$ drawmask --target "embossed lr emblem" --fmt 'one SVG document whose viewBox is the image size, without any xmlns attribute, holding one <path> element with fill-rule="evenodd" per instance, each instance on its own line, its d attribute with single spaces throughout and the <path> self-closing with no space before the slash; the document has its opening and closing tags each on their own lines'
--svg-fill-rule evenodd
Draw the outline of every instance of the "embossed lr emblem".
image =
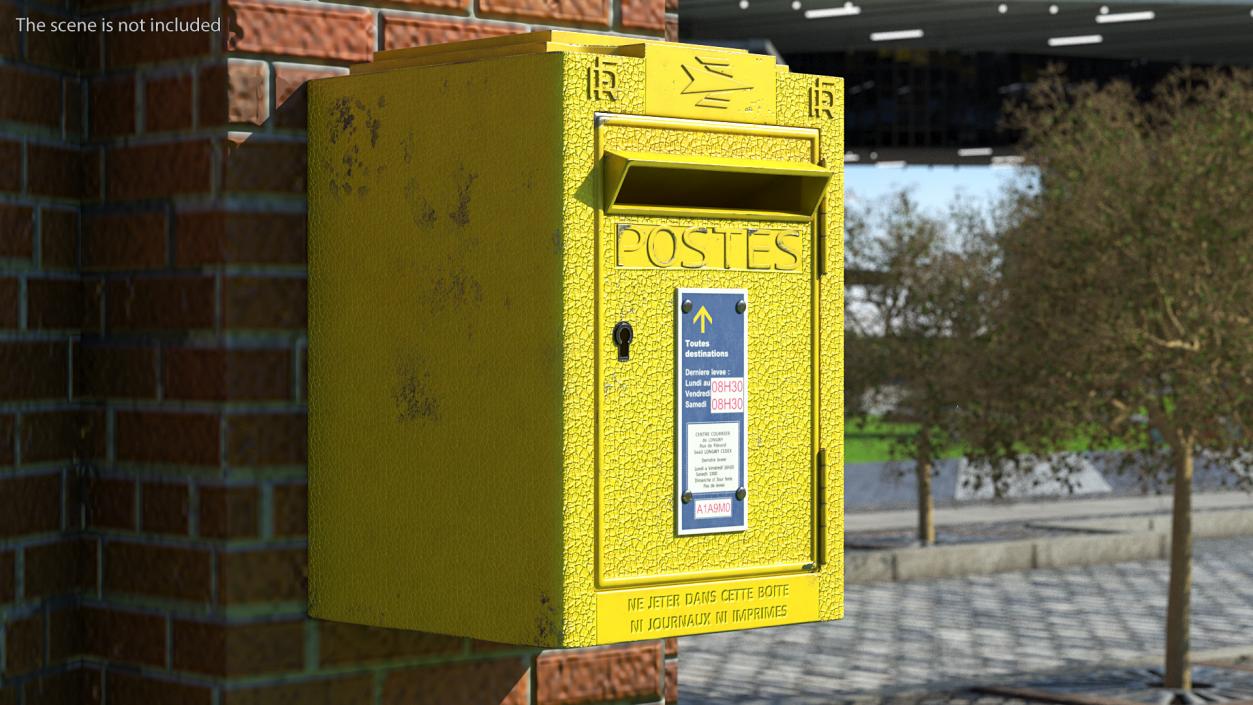
<svg viewBox="0 0 1253 705">
<path fill-rule="evenodd" d="M 696 95 L 700 96 L 696 103 L 697 107 L 727 109 L 732 98 L 728 94 L 740 91 L 752 90 L 753 86 L 736 81 L 730 69 L 730 61 L 718 58 L 710 58 L 694 56 L 695 64 L 684 63 L 680 66 L 689 79 L 687 86 L 680 92 L 684 95 Z"/>
</svg>

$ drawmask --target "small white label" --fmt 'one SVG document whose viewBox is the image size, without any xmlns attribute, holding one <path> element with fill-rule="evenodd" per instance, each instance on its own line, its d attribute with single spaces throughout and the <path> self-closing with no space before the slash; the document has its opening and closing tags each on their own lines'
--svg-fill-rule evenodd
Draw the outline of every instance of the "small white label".
<svg viewBox="0 0 1253 705">
<path fill-rule="evenodd" d="M 738 489 L 739 459 L 739 424 L 733 423 L 693 423 L 688 425 L 686 442 L 688 479 L 687 488 L 694 493 L 717 492 L 732 492 Z"/>
<path fill-rule="evenodd" d="M 732 499 L 728 498 L 716 499 L 694 500 L 694 514 L 697 519 L 708 518 L 723 518 L 732 516 Z"/>
<path fill-rule="evenodd" d="M 714 414 L 723 413 L 745 413 L 745 377 L 722 377 L 710 379 L 710 412 Z"/>
</svg>

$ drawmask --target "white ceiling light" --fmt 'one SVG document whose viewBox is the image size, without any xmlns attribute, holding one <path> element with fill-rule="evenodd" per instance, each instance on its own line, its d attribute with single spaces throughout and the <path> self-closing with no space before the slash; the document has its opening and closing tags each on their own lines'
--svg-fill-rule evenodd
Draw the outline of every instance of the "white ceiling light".
<svg viewBox="0 0 1253 705">
<path fill-rule="evenodd" d="M 1025 160 L 1021 155 L 1006 155 L 1004 156 L 994 156 L 991 160 L 992 165 L 1001 166 L 1011 166 L 1023 164 Z"/>
<path fill-rule="evenodd" d="M 808 19 L 816 19 L 836 17 L 853 16 L 861 13 L 862 8 L 850 2 L 846 2 L 842 7 L 825 8 L 806 10 L 804 15 Z"/>
<path fill-rule="evenodd" d="M 793 10 L 800 10 L 801 6 L 801 4 L 800 0 L 793 0 L 792 5 L 791 5 Z"/>
<path fill-rule="evenodd" d="M 1049 6 L 1049 12 L 1052 16 L 1058 14 L 1059 10 L 1058 5 L 1054 4 Z"/>
<path fill-rule="evenodd" d="M 1003 3 L 998 5 L 997 10 L 999 14 L 1006 14 L 1008 10 L 1007 4 Z"/>
<path fill-rule="evenodd" d="M 742 10 L 746 10 L 749 6 L 749 0 L 740 0 L 739 4 L 739 8 Z"/>
<path fill-rule="evenodd" d="M 1096 18 L 1096 23 L 1114 23 L 1144 21 L 1153 20 L 1155 17 L 1155 11 L 1141 11 L 1139 12 L 1131 12 L 1107 14 L 1098 15 Z"/>
<path fill-rule="evenodd" d="M 844 156 L 844 160 L 846 163 L 851 162 L 857 162 L 861 160 L 858 154 L 853 152 L 847 152 Z"/>
<path fill-rule="evenodd" d="M 1108 6 L 1102 5 L 1099 10 L 1099 14 L 1103 15 L 1108 14 L 1110 10 Z"/>
<path fill-rule="evenodd" d="M 979 147 L 977 148 L 962 148 L 958 149 L 958 157 L 970 157 L 991 156 L 993 151 L 991 147 Z"/>
<path fill-rule="evenodd" d="M 881 168 L 902 168 L 907 165 L 905 161 L 901 160 L 902 161 L 881 161 L 876 163 L 876 167 Z"/>
<path fill-rule="evenodd" d="M 1097 44 L 1102 43 L 1103 39 L 1101 35 L 1077 35 L 1075 36 L 1054 37 L 1048 39 L 1048 46 L 1053 47 L 1074 46 L 1078 45 Z"/>
<path fill-rule="evenodd" d="M 880 32 L 875 32 L 870 34 L 870 40 L 878 42 L 881 41 L 891 41 L 922 38 L 924 35 L 923 29 L 911 29 L 907 30 L 903 30 Z"/>
</svg>

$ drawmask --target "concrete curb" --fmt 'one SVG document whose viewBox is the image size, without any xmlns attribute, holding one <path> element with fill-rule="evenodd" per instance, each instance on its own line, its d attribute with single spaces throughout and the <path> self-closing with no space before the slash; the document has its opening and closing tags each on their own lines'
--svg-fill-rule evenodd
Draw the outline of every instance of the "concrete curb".
<svg viewBox="0 0 1253 705">
<path fill-rule="evenodd" d="M 859 584 L 979 575 L 1047 568 L 1073 567 L 1167 558 L 1170 550 L 1169 517 L 1150 517 L 1089 520 L 1082 522 L 1083 527 L 1071 526 L 1070 522 L 1053 522 L 1049 525 L 1111 532 L 1106 534 L 1043 538 L 1014 541 L 910 548 L 880 551 L 856 551 L 845 553 L 845 583 Z M 1253 510 L 1199 512 L 1193 519 L 1194 538 L 1218 538 L 1253 535 Z M 1136 528 L 1142 525 L 1151 529 L 1117 533 L 1120 528 Z"/>
</svg>

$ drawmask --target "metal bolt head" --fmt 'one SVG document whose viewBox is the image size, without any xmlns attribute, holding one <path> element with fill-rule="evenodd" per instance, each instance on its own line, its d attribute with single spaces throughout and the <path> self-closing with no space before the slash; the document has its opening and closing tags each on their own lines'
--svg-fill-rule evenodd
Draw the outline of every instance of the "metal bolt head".
<svg viewBox="0 0 1253 705">
<path fill-rule="evenodd" d="M 746 302 L 743 300 L 739 300 L 736 304 L 735 309 L 737 313 L 743 313 L 746 309 Z"/>
<path fill-rule="evenodd" d="M 746 495 L 746 489 L 743 487 L 741 487 L 736 490 L 735 494 L 735 498 L 741 501 L 745 499 Z"/>
<path fill-rule="evenodd" d="M 693 307 L 691 300 L 684 300 L 681 305 L 681 309 L 683 313 L 690 313 Z"/>
<path fill-rule="evenodd" d="M 682 503 L 687 504 L 691 502 L 693 498 L 691 491 L 686 491 L 681 495 L 681 499 Z"/>
</svg>

